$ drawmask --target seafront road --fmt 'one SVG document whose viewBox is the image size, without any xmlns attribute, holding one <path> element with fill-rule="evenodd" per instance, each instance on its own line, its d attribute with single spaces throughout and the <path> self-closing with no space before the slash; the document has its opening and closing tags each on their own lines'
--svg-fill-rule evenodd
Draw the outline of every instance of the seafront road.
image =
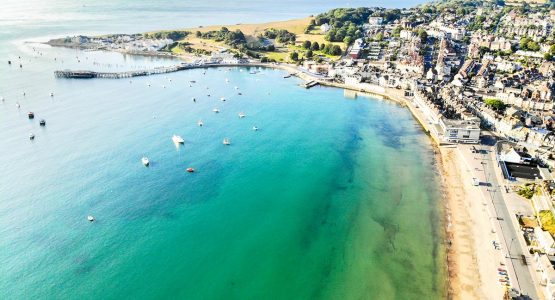
<svg viewBox="0 0 555 300">
<path fill-rule="evenodd" d="M 511 282 L 513 288 L 517 289 L 523 296 L 532 299 L 541 299 L 537 290 L 535 271 L 532 260 L 532 255 L 529 253 L 516 217 L 516 207 L 523 207 L 517 203 L 512 202 L 521 200 L 515 197 L 506 197 L 511 195 L 505 192 L 502 174 L 496 158 L 494 146 L 496 139 L 485 132 L 482 139 L 482 144 L 476 147 L 481 153 L 472 153 L 472 145 L 458 145 L 459 154 L 473 177 L 477 178 L 481 183 L 478 188 L 482 194 L 483 205 L 487 207 L 491 225 L 490 229 L 496 233 L 500 247 Z M 489 245 L 477 245 L 481 247 L 492 247 Z M 528 258 L 525 263 L 524 257 Z"/>
</svg>

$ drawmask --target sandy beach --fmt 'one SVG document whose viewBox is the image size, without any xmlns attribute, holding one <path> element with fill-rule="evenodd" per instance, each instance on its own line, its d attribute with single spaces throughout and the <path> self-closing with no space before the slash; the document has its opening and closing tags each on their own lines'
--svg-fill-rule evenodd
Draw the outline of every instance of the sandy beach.
<svg viewBox="0 0 555 300">
<path fill-rule="evenodd" d="M 501 299 L 504 290 L 497 281 L 496 266 L 502 259 L 498 251 L 493 249 L 490 242 L 495 238 L 495 234 L 491 232 L 491 224 L 479 190 L 470 184 L 471 175 L 456 147 L 441 147 L 437 158 L 441 174 L 444 193 L 446 218 L 446 235 L 448 246 L 449 299 Z"/>
</svg>

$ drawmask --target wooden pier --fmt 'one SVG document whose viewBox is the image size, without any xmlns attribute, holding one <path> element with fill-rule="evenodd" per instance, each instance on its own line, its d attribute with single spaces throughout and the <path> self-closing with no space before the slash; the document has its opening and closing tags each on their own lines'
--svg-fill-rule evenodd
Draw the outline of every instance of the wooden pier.
<svg viewBox="0 0 555 300">
<path fill-rule="evenodd" d="M 100 72 L 81 70 L 71 70 L 55 71 L 55 76 L 59 78 L 71 78 L 80 79 L 101 78 L 116 79 L 136 77 L 141 76 L 145 76 L 159 74 L 170 73 L 193 68 L 198 67 L 197 65 L 185 64 L 178 65 L 166 67 L 160 67 L 146 70 L 142 70 L 119 72 Z"/>
</svg>

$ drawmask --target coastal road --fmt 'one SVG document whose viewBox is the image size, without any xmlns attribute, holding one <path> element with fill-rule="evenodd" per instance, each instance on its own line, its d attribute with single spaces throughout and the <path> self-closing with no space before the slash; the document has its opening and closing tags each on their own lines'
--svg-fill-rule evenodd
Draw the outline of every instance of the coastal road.
<svg viewBox="0 0 555 300">
<path fill-rule="evenodd" d="M 528 251 L 521 231 L 516 221 L 515 213 L 511 212 L 504 198 L 505 191 L 496 174 L 501 171 L 494 156 L 495 151 L 494 146 L 496 141 L 494 137 L 485 135 L 480 146 L 475 148 L 481 149 L 480 154 L 472 154 L 470 150 L 471 146 L 461 146 L 460 150 L 464 158 L 467 162 L 475 171 L 477 176 L 482 182 L 481 190 L 485 195 L 489 205 L 491 205 L 495 226 L 500 229 L 499 235 L 503 250 L 507 255 L 508 268 L 513 269 L 514 273 L 511 279 L 514 288 L 518 288 L 523 295 L 525 299 L 540 299 L 534 281 L 531 266 L 526 264 L 523 260 L 523 256 L 532 257 Z"/>
</svg>

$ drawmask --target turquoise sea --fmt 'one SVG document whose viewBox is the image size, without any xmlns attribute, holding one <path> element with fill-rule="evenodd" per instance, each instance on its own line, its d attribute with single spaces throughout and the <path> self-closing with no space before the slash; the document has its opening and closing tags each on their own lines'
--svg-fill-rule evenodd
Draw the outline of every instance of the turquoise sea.
<svg viewBox="0 0 555 300">
<path fill-rule="evenodd" d="M 14 0 L 7 0 L 0 15 L 0 123 L 0 299 L 436 299 L 445 297 L 445 270 L 441 231 L 440 192 L 431 143 L 407 110 L 389 101 L 363 97 L 353 98 L 338 89 L 318 87 L 307 90 L 298 86 L 300 79 L 284 79 L 284 71 L 265 69 L 229 68 L 198 70 L 126 80 L 60 80 L 53 77 L 53 70 L 66 69 L 125 70 L 173 64 L 176 60 L 54 48 L 24 41 L 44 40 L 48 37 L 77 33 L 130 32 L 197 25 L 275 20 L 305 16 L 339 6 L 380 5 L 380 3 L 322 1 L 317 10 L 309 1 L 290 13 L 292 2 L 248 1 L 225 2 L 169 1 L 162 5 L 154 1 L 31 1 L 26 8 Z M 185 144 L 177 148 L 170 139 L 174 133 L 184 137 Z M 139 162 L 144 154 L 151 159 L 148 169 Z M 224 137 L 231 139 L 231 147 L 221 144 Z M 37 122 L 43 117 L 48 124 L 43 129 Z M 34 121 L 27 118 L 28 110 L 36 113 Z M 86 215 L 95 215 L 96 222 L 87 222 Z M 401 1 L 390 6 L 415 5 Z M 187 167 L 195 167 L 196 173 L 184 172 Z M 28 139 L 30 131 L 36 135 L 34 142 Z M 200 118 L 205 126 L 196 126 Z"/>
</svg>

